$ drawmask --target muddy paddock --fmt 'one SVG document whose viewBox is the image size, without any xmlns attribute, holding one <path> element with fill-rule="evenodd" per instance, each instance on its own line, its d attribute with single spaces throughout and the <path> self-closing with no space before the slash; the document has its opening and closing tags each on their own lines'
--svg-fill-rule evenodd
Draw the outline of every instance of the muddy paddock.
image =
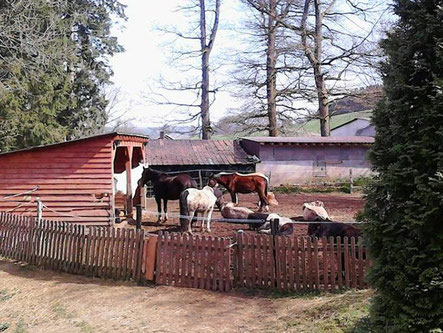
<svg viewBox="0 0 443 333">
<path fill-rule="evenodd" d="M 276 213 L 282 216 L 291 217 L 296 217 L 302 215 L 302 207 L 303 203 L 318 200 L 322 201 L 332 220 L 337 221 L 346 222 L 355 220 L 355 215 L 363 209 L 364 201 L 360 194 L 329 193 L 325 194 L 297 194 L 276 194 L 279 205 L 270 207 L 270 212 Z M 170 217 L 168 221 L 160 225 L 156 223 L 157 218 L 156 215 L 157 207 L 154 199 L 149 197 L 147 210 L 143 215 L 143 229 L 149 232 L 168 231 L 179 231 L 179 219 L 173 216 L 179 213 L 178 201 L 168 201 L 168 213 Z M 221 222 L 215 222 L 210 225 L 212 230 L 211 235 L 217 236 L 228 237 L 232 236 L 237 230 L 243 230 L 246 232 L 256 232 L 254 231 L 249 231 L 249 226 L 245 224 L 233 224 Z M 254 194 L 239 194 L 239 206 L 247 207 L 253 210 L 257 210 L 258 195 Z M 294 229 L 296 235 L 301 236 L 307 235 L 307 224 L 297 224 Z M 220 218 L 221 216 L 219 211 L 215 208 L 213 218 Z M 200 227 L 193 229 L 197 234 L 201 233 Z M 230 201 L 230 195 L 225 193 L 225 200 Z M 125 222 L 119 226 L 123 227 L 127 226 Z M 128 226 L 129 227 L 134 228 L 134 226 Z"/>
</svg>

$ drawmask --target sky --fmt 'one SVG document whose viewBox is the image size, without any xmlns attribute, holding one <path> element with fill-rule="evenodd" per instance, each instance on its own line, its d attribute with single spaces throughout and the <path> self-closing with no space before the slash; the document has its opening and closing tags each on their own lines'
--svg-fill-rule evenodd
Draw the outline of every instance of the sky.
<svg viewBox="0 0 443 333">
<path fill-rule="evenodd" d="M 157 26 L 176 25 L 186 26 L 186 19 L 180 13 L 174 12 L 178 4 L 178 0 L 168 0 L 156 1 L 154 7 L 151 1 L 143 0 L 122 0 L 121 2 L 126 5 L 126 14 L 128 20 L 115 25 L 113 29 L 113 33 L 117 38 L 126 51 L 115 55 L 109 60 L 115 75 L 112 79 L 114 86 L 120 88 L 120 97 L 122 101 L 116 108 L 122 112 L 126 112 L 126 117 L 134 119 L 133 123 L 138 126 L 158 126 L 173 118 L 174 108 L 155 105 L 149 99 L 149 86 L 155 86 L 157 78 L 164 76 L 178 78 L 183 74 L 183 78 L 186 73 L 182 73 L 172 70 L 168 64 L 168 49 L 164 44 L 165 36 L 154 28 Z M 218 120 L 234 102 L 228 93 L 223 92 L 217 95 L 217 99 L 211 110 L 211 120 Z M 220 27 L 217 37 L 213 54 L 217 52 L 216 48 L 222 44 L 229 43 L 231 36 Z M 233 15 L 228 11 L 235 11 L 235 5 L 231 8 L 224 6 L 221 15 L 226 17 Z"/>
<path fill-rule="evenodd" d="M 150 99 L 154 96 L 149 90 L 160 91 L 156 88 L 159 76 L 179 81 L 184 79 L 189 73 L 183 68 L 177 68 L 173 69 L 170 63 L 170 49 L 164 45 L 167 38 L 163 33 L 155 29 L 156 26 L 176 26 L 181 30 L 189 25 L 190 18 L 184 17 L 181 13 L 176 11 L 178 4 L 183 4 L 185 0 L 168 0 L 156 1 L 140 0 L 120 0 L 126 7 L 127 21 L 116 24 L 113 28 L 113 34 L 118 37 L 120 43 L 126 51 L 115 55 L 109 60 L 115 75 L 112 79 L 114 86 L 120 89 L 120 102 L 116 107 L 118 113 L 125 113 L 124 117 L 131 120 L 136 127 L 157 127 L 181 117 L 173 106 L 163 106 L 155 105 Z M 224 0 L 222 4 L 220 21 L 221 25 L 217 34 L 214 49 L 211 54 L 212 61 L 218 56 L 229 58 L 229 52 L 235 49 L 244 49 L 246 45 L 241 45 L 241 39 L 237 25 L 243 20 L 242 15 L 247 15 L 239 0 Z M 230 95 L 228 91 L 219 91 L 215 102 L 211 107 L 211 120 L 216 121 L 233 108 L 240 108 L 241 101 Z M 175 101 L 184 102 L 189 101 L 189 95 L 181 92 L 172 95 Z M 219 82 L 229 76 L 228 67 L 224 67 L 216 73 Z M 357 29 L 358 23 L 347 22 L 351 30 Z M 211 81 L 215 78 L 212 74 Z"/>
</svg>

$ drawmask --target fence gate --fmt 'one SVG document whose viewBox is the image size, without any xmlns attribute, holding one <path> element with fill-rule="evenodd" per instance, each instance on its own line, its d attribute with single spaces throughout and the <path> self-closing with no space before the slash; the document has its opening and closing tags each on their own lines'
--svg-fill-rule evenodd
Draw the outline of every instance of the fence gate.
<svg viewBox="0 0 443 333">
<path fill-rule="evenodd" d="M 174 233 L 166 233 L 158 235 L 157 244 L 156 283 L 166 285 L 224 291 L 228 291 L 232 289 L 231 264 L 231 240 L 226 238 L 199 236 L 191 236 L 186 234 Z"/>
</svg>

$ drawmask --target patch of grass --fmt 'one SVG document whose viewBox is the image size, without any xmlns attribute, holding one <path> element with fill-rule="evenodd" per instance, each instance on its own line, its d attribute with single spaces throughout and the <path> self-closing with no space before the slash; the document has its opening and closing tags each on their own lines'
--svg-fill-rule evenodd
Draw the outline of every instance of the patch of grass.
<svg viewBox="0 0 443 333">
<path fill-rule="evenodd" d="M 296 315 L 294 319 L 286 322 L 286 329 L 292 331 L 298 332 L 335 333 L 352 333 L 371 332 L 367 330 L 368 321 L 364 319 L 368 314 L 369 308 L 369 298 L 368 291 L 351 291 L 337 295 L 330 295 L 320 296 L 317 303 L 310 308 Z"/>
<path fill-rule="evenodd" d="M 16 293 L 11 293 L 9 292 L 5 289 L 1 289 L 0 292 L 0 302 L 3 302 L 8 300 L 12 298 L 15 294 Z"/>
<path fill-rule="evenodd" d="M 94 332 L 93 327 L 87 322 L 83 320 L 82 321 L 76 322 L 74 325 L 79 328 L 81 332 L 85 333 L 89 333 Z"/>
<path fill-rule="evenodd" d="M 73 317 L 73 314 L 71 313 L 65 308 L 61 305 L 57 303 L 53 305 L 52 306 L 51 308 L 54 313 L 55 313 L 57 317 L 61 318 L 68 319 Z"/>
<path fill-rule="evenodd" d="M 337 185 L 331 184 L 324 185 L 283 185 L 278 187 L 274 187 L 273 190 L 276 193 L 281 193 L 285 194 L 294 193 L 331 193 L 335 192 L 350 193 L 350 185 L 348 184 Z"/>
<path fill-rule="evenodd" d="M 10 326 L 8 323 L 0 323 L 0 332 L 3 332 L 7 330 Z"/>
<path fill-rule="evenodd" d="M 320 296 L 324 294 L 324 292 L 320 291 L 295 291 L 291 292 L 279 291 L 276 290 L 269 293 L 268 297 L 272 299 L 291 298 L 296 298 L 309 300 L 307 299 L 313 299 Z"/>
<path fill-rule="evenodd" d="M 20 319 L 20 320 L 17 324 L 16 326 L 15 333 L 26 333 L 26 331 L 27 333 L 26 324 L 23 319 Z"/>
</svg>

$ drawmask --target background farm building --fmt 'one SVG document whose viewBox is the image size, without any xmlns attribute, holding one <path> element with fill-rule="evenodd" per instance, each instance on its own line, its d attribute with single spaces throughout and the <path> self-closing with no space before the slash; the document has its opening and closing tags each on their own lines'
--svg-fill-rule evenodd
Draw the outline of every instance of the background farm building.
<svg viewBox="0 0 443 333">
<path fill-rule="evenodd" d="M 371 175 L 371 167 L 366 157 L 367 151 L 374 141 L 373 137 L 247 137 L 242 139 L 241 144 L 248 154 L 255 155 L 260 159 L 260 163 L 256 165 L 256 171 L 270 176 L 272 186 L 277 186 L 289 184 L 306 184 L 306 183 L 349 178 L 350 168 L 354 177 Z"/>
<path fill-rule="evenodd" d="M 175 174 L 181 172 L 189 173 L 196 180 L 199 186 L 206 185 L 211 174 L 222 171 L 247 173 L 255 171 L 255 164 L 259 161 L 256 157 L 247 154 L 238 141 L 232 140 L 173 140 L 165 138 L 166 139 L 150 140 L 146 147 L 146 161 L 148 166 L 155 170 L 167 173 Z"/>
</svg>

